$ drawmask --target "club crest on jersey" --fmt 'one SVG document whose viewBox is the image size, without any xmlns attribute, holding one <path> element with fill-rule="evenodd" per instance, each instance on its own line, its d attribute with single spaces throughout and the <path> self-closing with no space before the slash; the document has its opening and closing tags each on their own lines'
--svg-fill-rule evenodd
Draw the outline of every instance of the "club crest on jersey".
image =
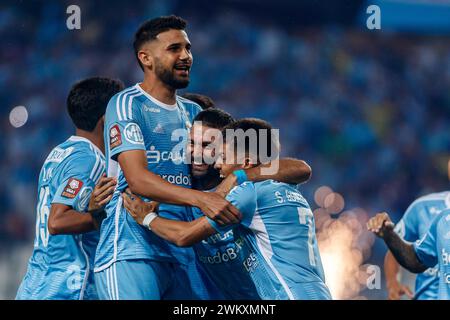
<svg viewBox="0 0 450 320">
<path fill-rule="evenodd" d="M 133 123 L 129 123 L 125 128 L 124 133 L 125 139 L 129 142 L 133 144 L 141 144 L 144 142 L 143 135 L 140 128 L 137 124 Z"/>
<path fill-rule="evenodd" d="M 74 178 L 70 178 L 61 195 L 67 198 L 71 198 L 71 199 L 75 198 L 78 193 L 82 187 L 83 186 L 83 182 L 79 180 Z"/>
<path fill-rule="evenodd" d="M 110 130 L 110 134 L 109 132 L 110 138 L 110 149 L 112 149 L 122 144 L 122 139 L 120 129 L 118 125 L 114 125 Z"/>
</svg>

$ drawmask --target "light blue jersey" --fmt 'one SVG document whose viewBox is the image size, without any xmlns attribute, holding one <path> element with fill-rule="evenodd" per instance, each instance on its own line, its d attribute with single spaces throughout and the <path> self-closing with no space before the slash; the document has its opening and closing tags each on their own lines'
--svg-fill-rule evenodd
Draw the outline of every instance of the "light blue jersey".
<svg viewBox="0 0 450 320">
<path fill-rule="evenodd" d="M 226 198 L 239 209 L 243 216 L 241 223 L 237 226 L 220 227 L 213 221 L 208 219 L 212 226 L 221 233 L 232 230 L 235 246 L 240 248 L 239 255 L 244 271 L 254 284 L 260 299 L 331 299 L 330 292 L 325 284 L 324 273 L 317 244 L 313 214 L 307 202 L 295 187 L 284 183 L 268 180 L 256 183 L 247 182 L 233 189 Z M 240 287 L 240 276 L 235 279 L 233 274 L 229 272 L 228 282 L 234 284 L 234 291 Z M 227 288 L 225 282 L 220 288 Z"/>
<path fill-rule="evenodd" d="M 57 203 L 69 206 L 80 212 L 86 212 L 92 191 L 105 169 L 105 158 L 101 151 L 87 139 L 73 135 L 66 141 L 54 148 L 46 159 L 39 176 L 36 233 L 33 252 L 29 262 L 27 271 L 18 291 L 16 299 L 97 299 L 92 270 L 95 252 L 99 236 L 97 231 L 76 235 L 50 235 L 48 229 L 48 220 L 51 204 Z"/>
<path fill-rule="evenodd" d="M 254 282 L 249 275 L 244 263 L 251 254 L 250 248 L 246 247 L 244 239 L 240 238 L 235 239 L 233 230 L 227 230 L 213 235 L 193 246 L 197 257 L 197 261 L 207 275 L 210 280 L 216 286 L 211 289 L 213 297 L 218 290 L 226 299 L 239 300 L 259 300 L 260 296 Z M 204 214 L 197 208 L 192 208 L 193 219 L 203 218 Z"/>
<path fill-rule="evenodd" d="M 450 191 L 435 193 L 421 197 L 415 201 L 409 206 L 404 215 L 395 228 L 395 231 L 406 241 L 413 242 L 422 238 L 426 233 L 433 219 L 443 210 L 450 207 Z M 423 300 L 435 300 L 437 297 L 439 281 L 437 265 L 428 269 L 424 273 L 418 274 L 416 278 L 414 299 Z"/>
<path fill-rule="evenodd" d="M 121 193 L 129 186 L 117 161 L 118 155 L 123 152 L 133 150 L 142 150 L 146 152 L 148 164 L 148 170 L 159 175 L 170 183 L 191 189 L 191 180 L 190 169 L 185 160 L 185 149 L 187 145 L 188 131 L 192 120 L 201 109 L 198 105 L 191 101 L 177 96 L 175 105 L 168 105 L 161 102 L 152 97 L 137 84 L 117 94 L 110 101 L 106 110 L 105 131 L 105 140 L 108 176 L 116 176 L 118 180 L 117 188 L 110 203 L 106 207 L 107 217 L 102 223 L 100 239 L 96 256 L 95 271 L 99 272 L 107 268 L 117 261 L 126 260 L 144 259 L 180 263 L 187 265 L 194 262 L 194 253 L 192 248 L 179 248 L 155 235 L 136 223 L 123 207 Z M 181 220 L 187 220 L 189 208 L 181 206 L 163 204 L 159 210 L 160 215 L 168 219 Z"/>
<path fill-rule="evenodd" d="M 437 299 L 442 300 L 450 300 L 450 218 L 450 209 L 446 209 L 437 216 L 434 219 L 425 235 L 418 242 L 414 243 L 414 248 L 418 258 L 425 266 L 432 267 L 437 265 L 439 270 L 438 290 Z"/>
</svg>

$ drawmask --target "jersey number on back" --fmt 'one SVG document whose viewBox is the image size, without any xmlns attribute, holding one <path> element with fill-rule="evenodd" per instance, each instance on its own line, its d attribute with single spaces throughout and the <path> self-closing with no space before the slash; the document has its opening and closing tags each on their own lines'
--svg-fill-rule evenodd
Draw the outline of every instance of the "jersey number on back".
<svg viewBox="0 0 450 320">
<path fill-rule="evenodd" d="M 298 207 L 297 210 L 298 210 L 299 220 L 300 224 L 307 225 L 308 229 L 308 249 L 309 261 L 311 266 L 316 266 L 315 256 L 314 252 L 313 243 L 313 227 L 314 229 L 313 220 L 313 214 L 311 210 L 310 209 Z"/>
<path fill-rule="evenodd" d="M 49 194 L 49 186 L 44 186 L 46 187 L 41 187 L 39 194 L 39 200 L 37 210 L 36 233 L 36 238 L 34 246 L 39 247 L 40 241 L 45 248 L 48 244 L 49 234 L 47 224 L 50 211 L 48 204 L 47 205 Z"/>
</svg>

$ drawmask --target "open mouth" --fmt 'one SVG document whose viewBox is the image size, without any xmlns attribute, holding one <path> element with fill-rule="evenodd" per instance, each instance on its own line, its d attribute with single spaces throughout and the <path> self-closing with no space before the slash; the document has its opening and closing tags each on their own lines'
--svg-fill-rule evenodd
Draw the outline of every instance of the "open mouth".
<svg viewBox="0 0 450 320">
<path fill-rule="evenodd" d="M 192 165 L 193 169 L 198 170 L 206 170 L 208 168 L 208 164 L 197 164 L 193 163 Z"/>
<path fill-rule="evenodd" d="M 191 66 L 189 65 L 184 64 L 182 65 L 176 65 L 174 68 L 177 72 L 178 73 L 182 75 L 187 76 L 189 74 Z"/>
</svg>

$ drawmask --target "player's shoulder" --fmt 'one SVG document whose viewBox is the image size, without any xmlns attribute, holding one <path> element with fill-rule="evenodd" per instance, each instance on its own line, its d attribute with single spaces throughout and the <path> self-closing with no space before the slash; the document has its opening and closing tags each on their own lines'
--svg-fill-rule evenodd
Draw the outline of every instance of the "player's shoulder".
<svg viewBox="0 0 450 320">
<path fill-rule="evenodd" d="M 122 97 L 128 94 L 137 93 L 138 89 L 137 91 L 136 85 L 133 85 L 122 90 L 113 95 L 110 99 L 109 104 L 112 104 L 112 102 L 116 102 L 121 99 L 122 99 Z"/>
<path fill-rule="evenodd" d="M 268 179 L 266 180 L 254 183 L 254 185 L 255 189 L 259 192 L 269 191 L 285 189 L 291 190 L 298 191 L 295 187 L 296 186 L 292 185 L 282 182 L 276 181 L 272 179 Z"/>
<path fill-rule="evenodd" d="M 426 205 L 427 203 L 436 202 L 443 202 L 448 206 L 446 207 L 450 207 L 450 191 L 442 191 L 444 192 L 431 193 L 420 197 L 415 200 L 411 203 L 410 208 L 414 208 L 414 207 L 422 205 Z"/>
<path fill-rule="evenodd" d="M 69 144 L 72 149 L 72 152 L 70 157 L 70 161 L 76 162 L 78 165 L 91 167 L 101 160 L 104 160 L 104 156 L 102 152 L 91 142 L 86 138 L 75 136 L 73 136 L 68 139 Z"/>
<path fill-rule="evenodd" d="M 200 105 L 193 101 L 183 97 L 177 95 L 177 101 L 183 105 L 187 110 L 196 112 L 200 112 L 202 109 L 200 106 Z"/>
<path fill-rule="evenodd" d="M 246 190 L 254 189 L 255 187 L 255 182 L 250 181 L 246 181 L 234 187 L 230 192 L 242 192 Z"/>
<path fill-rule="evenodd" d="M 445 209 L 436 217 L 434 222 L 437 224 L 441 224 L 450 225 L 450 208 L 446 208 L 448 209 Z"/>
<path fill-rule="evenodd" d="M 240 184 L 231 189 L 227 197 L 234 198 L 238 198 L 247 197 L 253 195 L 255 192 L 255 183 L 250 181 L 247 181 Z"/>
<path fill-rule="evenodd" d="M 106 116 L 114 116 L 120 119 L 124 119 L 131 116 L 134 111 L 133 106 L 138 102 L 142 101 L 138 98 L 144 95 L 138 84 L 136 84 L 125 89 L 113 95 L 109 101 L 106 112 Z"/>
</svg>

